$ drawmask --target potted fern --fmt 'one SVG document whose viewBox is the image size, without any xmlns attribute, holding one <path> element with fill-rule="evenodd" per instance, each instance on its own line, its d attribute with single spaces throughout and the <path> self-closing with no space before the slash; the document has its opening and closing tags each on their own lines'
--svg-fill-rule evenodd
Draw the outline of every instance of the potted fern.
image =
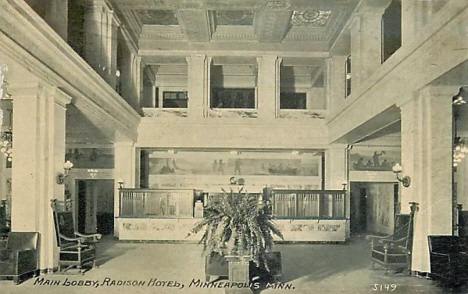
<svg viewBox="0 0 468 294">
<path fill-rule="evenodd" d="M 190 231 L 189 235 L 197 233 L 204 230 L 200 243 L 202 243 L 205 254 L 211 254 L 215 253 L 239 264 L 241 262 L 250 266 L 270 272 L 271 270 L 267 254 L 274 242 L 273 234 L 283 239 L 282 234 L 272 220 L 271 211 L 269 205 L 256 196 L 245 192 L 240 188 L 237 192 L 232 191 L 228 192 L 223 189 L 223 193 L 217 201 L 212 201 L 205 207 L 203 220 L 197 223 L 194 228 Z M 230 281 L 233 277 L 229 277 Z"/>
</svg>

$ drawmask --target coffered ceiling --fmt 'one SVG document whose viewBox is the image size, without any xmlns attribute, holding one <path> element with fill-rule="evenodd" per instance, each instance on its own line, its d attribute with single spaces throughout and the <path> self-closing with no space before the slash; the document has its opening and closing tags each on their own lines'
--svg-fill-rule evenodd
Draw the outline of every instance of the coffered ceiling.
<svg viewBox="0 0 468 294">
<path fill-rule="evenodd" d="M 110 0 L 123 24 L 134 38 L 141 55 L 145 56 L 158 55 L 154 53 L 162 50 L 197 51 L 224 51 L 235 50 L 239 52 L 253 51 L 257 52 L 268 51 L 291 52 L 328 52 L 334 44 L 359 0 L 191 0 Z"/>
</svg>

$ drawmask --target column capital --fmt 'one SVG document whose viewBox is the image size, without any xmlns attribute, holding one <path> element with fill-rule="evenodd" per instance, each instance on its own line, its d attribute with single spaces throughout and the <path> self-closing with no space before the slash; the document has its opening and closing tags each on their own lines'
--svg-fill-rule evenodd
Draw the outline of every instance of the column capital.
<svg viewBox="0 0 468 294">
<path fill-rule="evenodd" d="M 420 95 L 427 96 L 438 96 L 447 97 L 447 99 L 450 99 L 458 93 L 461 86 L 463 85 L 428 85 L 419 91 Z"/>
<path fill-rule="evenodd" d="M 54 96 L 54 102 L 64 108 L 66 108 L 66 105 L 71 103 L 72 99 L 71 96 L 70 96 L 61 89 L 57 87 L 53 87 L 51 90 L 51 95 L 53 92 Z"/>
<path fill-rule="evenodd" d="M 48 86 L 39 81 L 34 81 L 36 82 L 20 83 L 10 83 L 8 86 L 8 91 L 14 101 L 15 95 L 16 97 L 27 96 L 37 96 L 40 92 L 41 88 Z"/>
<path fill-rule="evenodd" d="M 197 60 L 204 60 L 208 57 L 207 56 L 206 54 L 195 54 L 187 56 L 186 57 L 187 62 L 191 62 Z"/>
</svg>

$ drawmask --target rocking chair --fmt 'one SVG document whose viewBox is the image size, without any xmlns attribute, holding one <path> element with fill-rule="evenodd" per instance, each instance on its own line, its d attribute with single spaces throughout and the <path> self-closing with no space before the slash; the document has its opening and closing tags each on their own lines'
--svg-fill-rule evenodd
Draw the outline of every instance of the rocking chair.
<svg viewBox="0 0 468 294">
<path fill-rule="evenodd" d="M 92 268 L 95 266 L 96 250 L 96 244 L 101 237 L 101 234 L 94 234 L 86 235 L 75 231 L 73 212 L 68 210 L 68 205 L 65 204 L 65 208 L 64 211 L 58 211 L 57 201 L 53 199 L 52 204 L 54 212 L 54 220 L 57 239 L 57 243 L 59 247 L 59 272 L 66 271 L 71 268 L 76 267 L 79 273 L 83 273 L 83 268 L 87 267 Z"/>
<path fill-rule="evenodd" d="M 407 269 L 409 274 L 411 269 L 411 253 L 413 241 L 413 223 L 415 211 L 417 210 L 417 203 L 411 203 L 411 214 L 395 214 L 394 232 L 392 235 L 384 236 L 367 236 L 367 239 L 371 239 L 371 245 L 372 269 L 376 263 L 385 268 L 387 274 L 390 269 L 398 270 Z"/>
</svg>

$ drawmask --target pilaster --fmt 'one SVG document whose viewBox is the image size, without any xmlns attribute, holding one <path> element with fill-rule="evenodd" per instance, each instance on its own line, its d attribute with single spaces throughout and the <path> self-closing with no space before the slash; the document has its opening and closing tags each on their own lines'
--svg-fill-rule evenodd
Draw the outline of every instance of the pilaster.
<svg viewBox="0 0 468 294">
<path fill-rule="evenodd" d="M 211 58 L 209 58 L 205 55 L 193 55 L 188 57 L 187 56 L 188 70 L 188 116 L 195 119 L 204 117 L 209 107 L 210 72 Z"/>
<path fill-rule="evenodd" d="M 13 120 L 14 144 L 14 152 L 12 174 L 12 231 L 35 231 L 40 233 L 40 269 L 50 270 L 57 266 L 58 259 L 52 211 L 50 204 L 51 199 L 64 200 L 64 186 L 56 183 L 56 174 L 63 172 L 63 165 L 65 158 L 65 142 L 66 106 L 72 99 L 58 88 L 38 83 L 30 84 L 12 84 L 9 88 L 12 96 L 14 113 Z"/>
<path fill-rule="evenodd" d="M 280 83 L 280 67 L 282 59 L 275 55 L 265 55 L 257 59 L 258 67 L 258 82 L 257 106 L 259 119 L 267 119 L 265 120 L 273 119 L 277 116 L 277 112 L 279 107 Z"/>
<path fill-rule="evenodd" d="M 114 216 L 119 216 L 120 212 L 119 181 L 123 181 L 123 187 L 128 188 L 135 188 L 136 182 L 136 167 L 137 169 L 136 160 L 136 156 L 134 142 L 130 141 L 124 137 L 116 133 L 116 141 L 114 144 L 114 157 L 115 163 L 114 168 L 115 172 L 114 187 Z M 116 237 L 119 237 L 118 226 L 114 218 L 114 233 Z"/>
</svg>

